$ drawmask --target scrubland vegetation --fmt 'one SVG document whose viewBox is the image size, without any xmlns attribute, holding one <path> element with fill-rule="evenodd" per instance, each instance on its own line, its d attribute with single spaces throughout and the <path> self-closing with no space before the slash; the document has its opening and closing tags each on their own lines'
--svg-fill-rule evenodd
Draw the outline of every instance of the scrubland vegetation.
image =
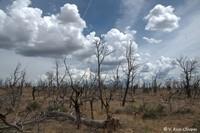
<svg viewBox="0 0 200 133">
<path fill-rule="evenodd" d="M 181 80 L 170 80 L 159 82 L 156 75 L 149 84 L 145 82 L 139 83 L 135 82 L 138 68 L 142 65 L 136 63 L 137 62 L 131 47 L 131 41 L 126 53 L 126 58 L 127 68 L 124 69 L 125 80 L 122 80 L 118 73 L 120 65 L 116 69 L 114 76 L 109 83 L 104 83 L 105 79 L 102 78 L 101 67 L 104 60 L 110 53 L 104 49 L 104 45 L 100 42 L 96 42 L 96 47 L 97 69 L 96 75 L 89 75 L 84 74 L 76 80 L 74 78 L 67 61 L 63 58 L 62 63 L 65 71 L 60 72 L 60 66 L 58 62 L 55 63 L 55 73 L 47 72 L 47 80 L 39 80 L 37 84 L 33 84 L 26 81 L 26 73 L 19 64 L 9 78 L 1 81 L 0 96 L 0 132 L 4 133 L 21 132 L 48 133 L 76 133 L 100 132 L 141 133 L 157 133 L 164 132 L 164 127 L 173 128 L 172 127 L 194 129 L 198 132 L 200 131 L 200 79 L 197 72 L 199 71 L 199 64 L 198 60 L 181 57 L 176 60 L 178 66 L 182 73 Z"/>
</svg>

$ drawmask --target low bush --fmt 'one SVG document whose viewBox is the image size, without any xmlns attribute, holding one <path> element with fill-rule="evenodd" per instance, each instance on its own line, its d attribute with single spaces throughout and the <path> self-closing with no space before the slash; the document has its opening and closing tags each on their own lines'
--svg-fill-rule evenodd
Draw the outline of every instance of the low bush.
<svg viewBox="0 0 200 133">
<path fill-rule="evenodd" d="M 197 128 L 197 131 L 200 131 L 200 120 L 198 119 L 199 120 L 194 120 L 193 123 L 192 128 Z"/>
<path fill-rule="evenodd" d="M 30 112 L 35 111 L 41 108 L 41 105 L 36 101 L 32 101 L 34 102 L 31 102 L 27 105 L 26 110 Z"/>
<path fill-rule="evenodd" d="M 128 105 L 123 108 L 116 109 L 115 112 L 117 114 L 132 114 L 138 110 L 138 107 L 137 106 L 133 104 L 130 104 Z"/>
<path fill-rule="evenodd" d="M 189 108 L 179 108 L 178 110 L 173 113 L 176 114 L 183 114 L 181 115 L 186 114 L 192 114 L 194 112 Z"/>
<path fill-rule="evenodd" d="M 144 119 L 154 119 L 159 117 L 162 116 L 166 115 L 165 111 L 165 107 L 164 106 L 160 104 L 156 105 L 149 105 L 145 103 L 146 104 L 138 104 L 140 105 L 134 104 L 128 105 L 123 108 L 118 109 L 114 112 L 117 114 L 132 114 L 136 113 L 141 114 L 139 113 L 143 114 L 142 117 Z"/>
<path fill-rule="evenodd" d="M 161 116 L 164 116 L 165 114 L 164 110 L 165 108 L 163 105 L 159 104 L 155 106 L 148 106 L 150 107 L 146 106 L 145 107 L 144 109 L 143 107 L 143 114 L 142 118 L 145 119 L 155 119 Z"/>
<path fill-rule="evenodd" d="M 53 102 L 51 105 L 51 102 L 47 108 L 48 111 L 53 111 L 66 112 L 67 111 L 65 107 L 63 105 L 59 104 L 57 104 Z"/>
</svg>

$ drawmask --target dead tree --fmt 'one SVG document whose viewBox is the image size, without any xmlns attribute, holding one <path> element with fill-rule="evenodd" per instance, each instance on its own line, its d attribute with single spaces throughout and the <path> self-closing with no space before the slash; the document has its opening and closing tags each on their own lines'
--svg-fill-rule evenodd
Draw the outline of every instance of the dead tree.
<svg viewBox="0 0 200 133">
<path fill-rule="evenodd" d="M 130 87 L 132 96 L 135 94 L 137 89 L 138 89 L 138 84 L 135 84 L 134 79 L 135 81 L 136 74 L 132 74 L 131 76 L 130 83 Z"/>
<path fill-rule="evenodd" d="M 25 84 L 25 76 L 26 74 L 24 70 L 20 70 L 21 64 L 18 64 L 15 69 L 13 74 L 10 76 L 11 77 L 7 79 L 7 84 L 8 90 L 7 88 L 8 94 L 8 95 L 10 98 L 10 102 L 13 108 L 14 106 L 15 108 L 16 103 L 19 103 L 20 100 L 23 92 L 23 88 Z"/>
<path fill-rule="evenodd" d="M 34 85 L 32 88 L 32 99 L 35 100 L 35 95 L 36 87 Z"/>
<path fill-rule="evenodd" d="M 56 86 L 59 91 L 61 85 L 63 82 L 65 78 L 67 73 L 66 72 L 65 70 L 61 75 L 60 69 L 61 67 L 61 65 L 58 59 L 55 61 L 55 67 L 56 73 L 55 74 Z"/>
<path fill-rule="evenodd" d="M 0 79 L 0 87 L 4 86 L 3 85 L 3 79 Z"/>
<path fill-rule="evenodd" d="M 20 132 L 22 132 L 22 126 L 23 126 L 20 122 L 22 119 L 19 120 L 19 118 L 14 119 L 14 121 L 12 124 L 11 122 L 7 120 L 7 115 L 8 115 L 14 112 L 17 112 L 19 107 L 20 107 L 21 97 L 23 93 L 23 89 L 25 85 L 25 76 L 26 74 L 24 70 L 21 70 L 21 66 L 22 65 L 18 64 L 15 69 L 12 75 L 7 79 L 5 83 L 6 89 L 6 95 L 5 93 L 3 97 L 0 97 L 0 101 L 1 105 L 0 110 L 0 120 L 8 127 L 16 130 Z"/>
<path fill-rule="evenodd" d="M 113 131 L 114 129 L 114 131 L 120 126 L 119 119 L 115 118 L 111 118 L 106 120 L 94 120 L 85 118 L 81 118 L 80 120 L 82 124 L 83 124 L 89 127 L 92 127 L 96 129 L 102 128 L 103 129 L 107 129 L 107 132 L 109 133 Z M 46 115 L 46 119 L 50 118 L 54 118 L 54 119 L 58 117 L 63 117 L 73 121 L 77 120 L 75 119 L 77 118 L 69 114 L 62 112 L 47 112 L 45 113 Z"/>
<path fill-rule="evenodd" d="M 194 90 L 193 95 L 193 96 L 195 99 L 198 95 L 199 97 L 200 91 L 200 77 L 199 76 L 195 76 L 194 80 L 192 84 L 192 89 Z"/>
<path fill-rule="evenodd" d="M 62 63 L 61 60 L 57 59 L 55 61 L 55 75 L 53 74 L 54 75 L 55 87 L 56 89 L 53 90 L 54 97 L 54 101 L 55 103 L 57 102 L 61 102 L 59 103 L 63 104 L 65 95 L 64 90 L 66 88 L 61 88 L 61 86 L 63 86 L 66 75 L 67 74 L 65 68 L 64 71 L 61 70 L 62 66 L 61 67 Z M 61 100 L 59 99 L 60 97 L 61 99 Z"/>
<path fill-rule="evenodd" d="M 15 129 L 19 132 L 23 132 L 23 131 L 19 125 L 15 124 L 9 123 L 6 118 L 6 115 L 0 113 L 0 119 L 7 127 Z M 6 129 L 1 129 L 4 130 Z"/>
<path fill-rule="evenodd" d="M 40 96 L 40 92 L 46 89 L 48 85 L 46 81 L 46 80 L 39 79 L 37 82 L 37 86 L 35 88 L 35 92 L 37 92 L 37 96 Z"/>
<path fill-rule="evenodd" d="M 152 82 L 151 86 L 153 90 L 153 93 L 156 94 L 158 90 L 159 87 L 160 89 L 161 83 L 158 83 L 158 79 L 160 78 L 160 69 L 159 71 L 155 73 L 155 74 L 152 78 Z"/>
<path fill-rule="evenodd" d="M 172 81 L 173 80 L 169 79 L 165 81 L 165 88 L 168 90 L 166 91 L 171 91 L 172 87 Z"/>
<path fill-rule="evenodd" d="M 116 69 L 116 73 L 113 78 L 114 78 L 114 86 L 118 91 L 120 82 L 119 76 L 119 72 L 120 62 Z"/>
<path fill-rule="evenodd" d="M 64 59 L 64 63 L 66 71 L 69 77 L 70 82 L 70 86 L 72 90 L 71 97 L 70 95 L 70 100 L 74 109 L 76 118 L 75 123 L 76 121 L 77 129 L 81 128 L 80 127 L 81 123 L 81 116 L 80 105 L 82 104 L 81 97 L 82 99 L 83 89 L 84 89 L 83 86 L 80 85 L 81 82 L 85 75 L 84 73 L 83 75 L 79 81 L 80 82 L 74 83 L 73 77 L 72 79 L 72 75 L 66 62 L 66 59 Z"/>
<path fill-rule="evenodd" d="M 101 41 L 97 41 L 95 42 L 96 46 L 96 50 L 97 66 L 97 85 L 99 93 L 99 98 L 101 102 L 101 108 L 103 108 L 103 98 L 102 94 L 101 81 L 101 73 L 102 63 L 103 63 L 106 56 L 110 55 L 113 51 L 108 51 L 108 49 L 106 48 L 104 43 L 100 40 Z"/>
<path fill-rule="evenodd" d="M 48 93 L 48 97 L 52 96 L 51 95 L 51 92 L 53 92 L 54 87 L 53 89 L 54 83 L 53 84 L 54 80 L 54 73 L 50 71 L 51 72 L 46 72 L 46 74 L 45 74 L 47 77 L 48 91 L 47 89 Z"/>
<path fill-rule="evenodd" d="M 126 85 L 125 92 L 123 97 L 122 106 L 124 106 L 126 102 L 126 99 L 128 91 L 130 87 L 130 84 L 131 80 L 134 80 L 130 78 L 135 76 L 133 75 L 137 74 L 136 73 L 138 66 L 138 64 L 136 62 L 136 58 L 134 54 L 135 54 L 135 52 L 132 47 L 132 41 L 130 41 L 130 43 L 128 47 L 127 48 L 126 53 L 126 57 L 127 69 L 125 73 L 126 75 Z"/>
<path fill-rule="evenodd" d="M 149 91 L 148 82 L 147 84 L 144 80 L 142 84 L 142 92 L 145 93 L 149 93 Z"/>
<path fill-rule="evenodd" d="M 184 77 L 183 83 L 186 95 L 187 95 L 187 98 L 191 98 L 191 82 L 195 73 L 199 67 L 199 64 L 197 60 L 195 59 L 190 59 L 187 57 L 181 57 L 177 59 L 178 64 L 181 70 Z"/>
<path fill-rule="evenodd" d="M 106 111 L 107 120 L 111 119 L 112 117 L 110 113 L 110 105 L 111 99 L 112 101 L 113 94 L 115 90 L 111 88 L 112 89 L 108 89 L 108 93 L 107 95 L 105 94 L 105 98 L 103 99 L 105 99 L 103 103 L 104 107 Z M 106 92 L 105 93 L 107 92 L 107 89 Z"/>
<path fill-rule="evenodd" d="M 119 69 L 121 65 L 120 64 L 122 63 L 119 63 L 116 69 L 115 73 L 113 77 L 114 80 L 113 85 L 114 88 L 112 88 L 121 94 L 118 94 L 121 98 L 122 96 L 123 91 L 122 93 L 123 89 L 122 91 L 123 88 L 122 85 L 120 81 L 119 73 Z"/>
<path fill-rule="evenodd" d="M 96 76 L 93 77 L 91 72 L 90 71 L 89 81 L 86 79 L 84 90 L 84 95 L 85 93 L 84 98 L 85 96 L 85 102 L 89 101 L 90 107 L 90 112 L 92 121 L 94 118 L 94 110 L 93 105 L 94 101 L 98 100 L 97 99 L 96 97 L 96 93 L 95 86 L 96 88 L 95 84 L 96 80 Z"/>
<path fill-rule="evenodd" d="M 60 88 L 60 79 L 59 81 L 60 77 L 59 78 L 60 73 L 59 72 L 60 64 L 58 60 L 56 60 L 55 63 L 55 67 L 56 73 L 55 78 L 56 82 L 56 86 L 59 91 Z"/>
</svg>

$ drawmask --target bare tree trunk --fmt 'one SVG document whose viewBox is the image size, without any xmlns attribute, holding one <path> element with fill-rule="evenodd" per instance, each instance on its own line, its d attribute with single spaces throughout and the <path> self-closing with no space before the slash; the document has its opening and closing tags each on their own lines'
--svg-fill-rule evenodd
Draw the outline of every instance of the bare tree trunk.
<svg viewBox="0 0 200 133">
<path fill-rule="evenodd" d="M 98 79 L 98 84 L 99 96 L 101 103 L 101 109 L 103 109 L 103 98 L 102 94 L 101 81 L 101 76 L 100 71 L 101 67 L 100 62 L 98 57 L 98 69 L 97 67 L 98 71 L 97 69 Z"/>
<path fill-rule="evenodd" d="M 99 98 L 101 102 L 101 109 L 103 109 L 104 100 L 103 97 L 101 85 L 101 66 L 106 56 L 110 55 L 112 52 L 108 51 L 104 44 L 105 43 L 100 42 L 102 41 L 97 41 L 95 42 L 96 46 L 96 50 L 97 66 L 97 74 L 98 80 L 97 78 L 98 82 L 97 80 L 98 84 L 99 96 Z"/>
<path fill-rule="evenodd" d="M 93 108 L 93 100 L 94 99 L 90 100 L 90 105 L 91 115 L 91 119 L 94 119 Z"/>
<path fill-rule="evenodd" d="M 33 87 L 32 90 L 32 97 L 34 101 L 35 99 L 35 92 L 36 90 L 35 89 L 37 88 Z"/>
<path fill-rule="evenodd" d="M 187 98 L 191 98 L 191 88 L 190 83 L 192 80 L 194 73 L 195 75 L 196 69 L 197 71 L 199 67 L 199 63 L 198 60 L 194 59 L 190 59 L 187 57 L 179 57 L 181 58 L 177 59 L 177 61 L 185 77 L 183 78 L 185 78 L 183 84 L 184 82 L 185 92 L 187 96 Z"/>
<path fill-rule="evenodd" d="M 122 104 L 122 106 L 125 106 L 127 94 L 128 92 L 130 81 L 130 72 L 129 72 L 127 77 L 126 88 L 123 99 Z"/>
<path fill-rule="evenodd" d="M 77 129 L 81 128 L 80 127 L 81 121 L 80 108 L 80 107 L 78 103 L 73 106 L 75 106 L 76 120 Z"/>
<path fill-rule="evenodd" d="M 187 73 L 186 76 L 186 84 L 185 88 L 186 90 L 187 98 L 191 98 L 191 94 L 190 85 L 190 81 Z"/>
<path fill-rule="evenodd" d="M 134 52 L 132 48 L 132 43 L 130 40 L 130 43 L 126 50 L 126 54 L 127 68 L 127 73 L 126 73 L 127 75 L 126 88 L 123 99 L 122 104 L 122 106 L 125 106 L 127 94 L 128 92 L 131 76 L 132 78 L 131 82 L 133 82 L 134 76 L 135 78 L 136 71 L 138 67 L 138 65 L 136 63 L 136 57 L 134 57 Z"/>
</svg>

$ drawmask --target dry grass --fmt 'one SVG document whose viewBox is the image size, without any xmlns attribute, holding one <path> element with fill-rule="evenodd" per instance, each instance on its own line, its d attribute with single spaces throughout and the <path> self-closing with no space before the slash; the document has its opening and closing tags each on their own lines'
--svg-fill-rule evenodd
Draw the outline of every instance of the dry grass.
<svg viewBox="0 0 200 133">
<path fill-rule="evenodd" d="M 111 101 L 111 105 L 110 109 L 113 114 L 113 116 L 119 118 L 122 127 L 115 132 L 122 133 L 162 133 L 164 127 L 173 127 L 182 128 L 186 127 L 199 126 L 200 112 L 200 104 L 199 99 L 186 99 L 184 96 L 174 97 L 171 106 L 173 107 L 170 113 L 169 105 L 163 101 L 163 96 L 168 93 L 163 91 L 156 94 L 142 94 L 141 92 L 137 92 L 134 97 L 134 101 L 127 103 L 125 107 L 121 107 L 121 100 L 115 100 Z M 85 133 L 92 132 L 94 133 L 103 132 L 103 130 L 98 129 L 92 129 L 83 125 L 82 124 L 81 129 L 77 130 L 73 122 L 67 121 L 62 121 L 48 120 L 32 127 L 26 127 L 26 130 L 35 133 L 39 132 L 42 133 Z M 36 111 L 43 111 L 47 109 L 49 105 L 49 101 L 53 98 L 48 98 L 46 92 L 41 92 L 39 96 L 36 95 L 36 101 L 41 107 Z M 22 99 L 19 110 L 25 110 L 30 103 L 32 102 L 31 91 L 30 89 L 25 89 L 23 94 Z M 105 119 L 106 117 L 104 110 L 100 110 L 100 102 L 94 102 L 94 119 Z M 84 116 L 90 117 L 90 112 L 89 103 L 84 103 L 81 107 L 81 111 Z M 145 111 L 147 111 L 151 110 L 149 119 L 144 119 Z M 159 105 L 163 106 L 162 112 L 158 112 L 155 108 Z M 69 103 L 66 102 L 65 105 L 66 111 L 72 111 L 72 109 L 69 109 Z M 13 113 L 8 117 L 12 120 Z M 1 89 L 0 94 L 4 93 Z M 129 96 L 130 100 L 132 98 Z M 117 97 L 113 99 L 118 99 Z M 161 113 L 165 115 L 161 115 Z"/>
</svg>

